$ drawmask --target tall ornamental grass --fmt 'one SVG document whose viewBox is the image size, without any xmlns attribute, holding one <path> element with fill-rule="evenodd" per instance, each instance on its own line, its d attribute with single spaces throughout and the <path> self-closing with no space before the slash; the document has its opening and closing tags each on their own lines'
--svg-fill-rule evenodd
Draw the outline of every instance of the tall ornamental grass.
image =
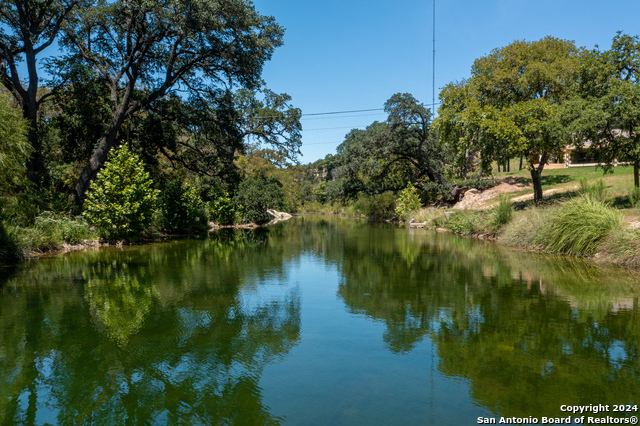
<svg viewBox="0 0 640 426">
<path fill-rule="evenodd" d="M 539 235 L 546 250 L 553 252 L 581 256 L 591 256 L 597 252 L 598 244 L 602 239 L 606 237 L 610 230 L 623 226 L 623 217 L 621 213 L 593 196 L 587 195 L 570 200 L 553 213 L 549 221 Z"/>
</svg>

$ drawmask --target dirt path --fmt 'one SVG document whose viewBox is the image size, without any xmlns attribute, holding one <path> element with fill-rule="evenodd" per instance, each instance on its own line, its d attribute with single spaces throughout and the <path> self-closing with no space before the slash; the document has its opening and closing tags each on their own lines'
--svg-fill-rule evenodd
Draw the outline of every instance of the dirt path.
<svg viewBox="0 0 640 426">
<path fill-rule="evenodd" d="M 492 207 L 496 198 L 501 194 L 505 194 L 522 191 L 528 189 L 532 189 L 531 183 L 526 183 L 514 178 L 508 177 L 500 184 L 490 189 L 483 191 L 473 189 L 466 192 L 462 200 L 452 207 L 455 209 L 462 209 L 483 210 Z M 577 185 L 563 188 L 553 188 L 542 192 L 544 196 L 548 196 L 556 193 L 565 192 L 577 189 Z M 533 192 L 510 199 L 513 202 L 522 202 L 534 199 Z"/>
</svg>

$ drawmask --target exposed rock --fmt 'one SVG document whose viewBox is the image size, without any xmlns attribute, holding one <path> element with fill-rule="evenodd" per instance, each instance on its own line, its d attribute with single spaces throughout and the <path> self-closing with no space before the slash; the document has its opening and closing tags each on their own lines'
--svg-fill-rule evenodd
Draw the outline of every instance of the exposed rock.
<svg viewBox="0 0 640 426">
<path fill-rule="evenodd" d="M 277 222 L 287 220 L 291 218 L 292 216 L 291 214 L 284 212 L 279 212 L 275 210 L 271 209 L 267 209 L 267 214 L 272 217 L 272 220 L 266 225 L 271 225 L 277 223 Z"/>
</svg>

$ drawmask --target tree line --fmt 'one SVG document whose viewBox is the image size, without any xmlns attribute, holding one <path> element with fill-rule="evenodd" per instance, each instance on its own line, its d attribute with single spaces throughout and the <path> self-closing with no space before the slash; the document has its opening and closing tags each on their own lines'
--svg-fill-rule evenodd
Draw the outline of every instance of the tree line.
<svg viewBox="0 0 640 426">
<path fill-rule="evenodd" d="M 289 95 L 271 92 L 261 77 L 263 67 L 283 41 L 284 29 L 270 16 L 261 15 L 248 0 L 213 1 L 163 0 L 36 0 L 32 1 L 2 0 L 0 4 L 0 94 L 3 117 L 2 132 L 8 134 L 0 142 L 3 209 L 5 220 L 17 218 L 21 224 L 31 224 L 40 212 L 47 210 L 80 212 L 91 186 L 116 147 L 124 144 L 144 166 L 157 187 L 165 187 L 173 182 L 187 182 L 198 187 L 198 196 L 208 201 L 234 193 L 245 176 L 233 161 L 252 150 L 264 150 L 281 166 L 296 163 L 301 143 L 300 110 L 293 107 Z"/>
<path fill-rule="evenodd" d="M 389 191 L 397 192 L 409 183 L 422 191 L 423 199 L 438 196 L 443 200 L 456 201 L 459 187 L 479 185 L 478 177 L 487 176 L 497 169 L 505 171 L 511 159 L 520 159 L 520 168 L 525 167 L 530 171 L 536 204 L 542 200 L 542 174 L 546 164 L 561 157 L 565 146 L 597 150 L 604 170 L 609 172 L 616 161 L 630 162 L 634 167 L 634 184 L 639 187 L 640 143 L 640 38 L 618 32 L 608 50 L 578 48 L 574 42 L 549 36 L 537 41 L 515 41 L 473 61 L 470 78 L 448 84 L 440 91 L 438 116 L 432 120 L 432 111 L 409 94 L 396 94 L 385 104 L 388 120 L 373 123 L 365 129 L 351 131 L 334 154 L 317 164 L 330 161 L 334 170 L 326 191 L 329 197 L 335 199 L 355 198 L 362 194 L 373 196 Z"/>
<path fill-rule="evenodd" d="M 448 84 L 440 92 L 438 115 L 407 92 L 395 94 L 383 105 L 388 119 L 348 133 L 336 153 L 308 165 L 297 165 L 301 138 L 300 110 L 293 107 L 290 96 L 270 91 L 260 77 L 264 64 L 283 42 L 284 29 L 271 17 L 259 14 L 250 1 L 124 0 L 36 0 L 32 1 L 0 0 L 0 115 L 0 192 L 3 222 L 31 227 L 45 211 L 82 213 L 87 220 L 111 224 L 102 236 L 119 234 L 118 229 L 140 229 L 140 224 L 126 223 L 127 218 L 146 217 L 143 229 L 155 220 L 166 232 L 186 232 L 194 223 L 251 221 L 266 222 L 265 207 L 302 211 L 329 204 L 354 205 L 362 212 L 393 211 L 397 193 L 409 186 L 418 190 L 423 203 L 456 201 L 466 188 L 492 185 L 486 178 L 515 158 L 530 171 L 536 203 L 542 200 L 541 178 L 545 165 L 568 145 L 598 149 L 605 171 L 621 160 L 633 163 L 635 186 L 639 186 L 640 152 L 637 128 L 640 122 L 638 81 L 640 66 L 640 38 L 618 32 L 608 50 L 578 48 L 573 41 L 547 37 L 537 41 L 516 41 L 473 61 L 470 78 Z M 132 182 L 149 190 L 139 200 L 127 199 L 132 208 L 120 209 L 120 216 L 106 216 L 108 203 L 124 203 L 121 193 L 133 194 Z M 117 191 L 114 180 L 131 172 L 135 179 L 121 179 Z M 115 148 L 125 145 L 121 158 L 116 161 Z"/>
</svg>

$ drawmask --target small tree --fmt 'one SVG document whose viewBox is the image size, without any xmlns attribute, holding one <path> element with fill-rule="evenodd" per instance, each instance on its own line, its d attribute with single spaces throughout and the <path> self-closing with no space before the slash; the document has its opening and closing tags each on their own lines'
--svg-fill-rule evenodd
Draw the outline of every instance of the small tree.
<svg viewBox="0 0 640 426">
<path fill-rule="evenodd" d="M 417 189 L 410 183 L 408 183 L 407 187 L 400 192 L 398 197 L 396 203 L 395 211 L 399 218 L 403 220 L 407 220 L 410 213 L 419 209 L 421 205 L 420 200 Z"/>
<path fill-rule="evenodd" d="M 206 230 L 208 226 L 207 214 L 206 207 L 199 194 L 197 188 L 187 183 L 171 182 L 164 188 L 161 199 L 161 206 L 163 217 L 163 225 L 164 229 L 170 232 L 184 232 L 202 230 Z"/>
<path fill-rule="evenodd" d="M 234 200 L 243 222 L 253 222 L 259 224 L 266 223 L 270 219 L 266 211 L 268 209 L 282 209 L 286 206 L 284 193 L 282 188 L 282 184 L 276 179 L 267 176 L 265 172 L 261 170 L 256 176 L 247 179 L 241 183 Z"/>
<path fill-rule="evenodd" d="M 152 182 L 139 157 L 124 145 L 110 155 L 110 159 L 92 184 L 87 194 L 84 215 L 91 224 L 95 225 L 102 237 L 111 239 L 116 238 L 136 239 L 149 227 L 159 191 L 152 189 Z"/>
</svg>

